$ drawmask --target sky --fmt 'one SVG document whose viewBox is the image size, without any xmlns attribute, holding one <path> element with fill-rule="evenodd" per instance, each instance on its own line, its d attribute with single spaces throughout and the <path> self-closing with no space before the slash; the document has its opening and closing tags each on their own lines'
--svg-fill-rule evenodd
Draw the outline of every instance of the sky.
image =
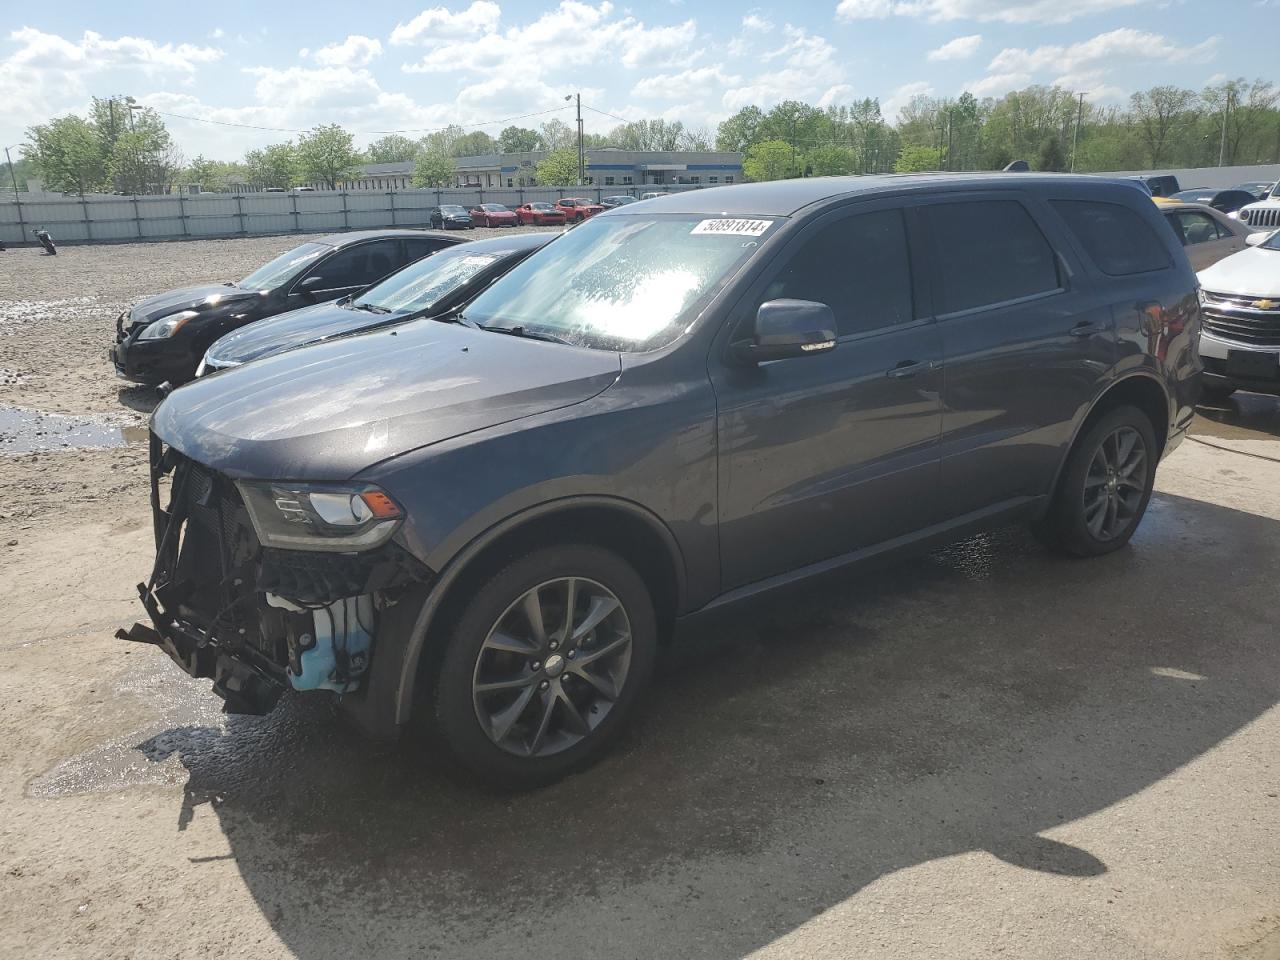
<svg viewBox="0 0 1280 960">
<path fill-rule="evenodd" d="M 659 117 L 709 129 L 743 106 L 796 99 L 824 106 L 877 96 L 890 120 L 913 94 L 997 96 L 1032 83 L 1061 84 L 1102 103 L 1121 103 L 1135 90 L 1169 83 L 1196 89 L 1232 76 L 1280 81 L 1274 38 L 1280 33 L 1280 0 L 795 0 L 750 6 L 728 0 L 655 0 L 635 8 L 612 0 L 471 0 L 436 6 L 408 2 L 283 4 L 222 2 L 182 8 L 150 1 L 99 2 L 11 7 L 0 43 L 0 147 L 22 144 L 27 126 L 86 108 L 91 96 L 129 95 L 160 112 L 185 154 L 228 160 L 319 124 L 335 122 L 354 132 L 360 145 L 394 130 L 414 137 L 454 122 L 495 135 L 509 123 L 532 127 L 553 118 L 574 122 L 567 94 L 581 93 L 586 130 L 602 133 L 622 120 Z"/>
</svg>

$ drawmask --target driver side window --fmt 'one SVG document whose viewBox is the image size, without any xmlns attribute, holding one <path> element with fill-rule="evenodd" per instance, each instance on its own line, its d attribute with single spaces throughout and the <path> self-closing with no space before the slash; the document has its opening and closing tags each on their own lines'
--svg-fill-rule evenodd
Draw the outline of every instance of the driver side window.
<svg viewBox="0 0 1280 960">
<path fill-rule="evenodd" d="M 373 283 L 392 271 L 396 265 L 395 254 L 395 240 L 359 244 L 340 251 L 313 267 L 306 276 L 318 276 L 322 280 L 316 287 L 320 290 L 331 290 L 365 286 Z"/>
<path fill-rule="evenodd" d="M 839 336 L 864 333 L 910 322 L 913 318 L 912 285 L 906 230 L 902 209 L 889 209 L 851 216 L 827 225 L 805 240 L 766 288 L 761 302 L 783 298 L 815 301 L 827 304 L 834 312 Z"/>
</svg>

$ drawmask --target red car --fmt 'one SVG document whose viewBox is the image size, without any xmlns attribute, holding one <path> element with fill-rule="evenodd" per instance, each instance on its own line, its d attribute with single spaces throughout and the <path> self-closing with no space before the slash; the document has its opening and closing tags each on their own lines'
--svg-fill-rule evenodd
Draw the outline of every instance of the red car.
<svg viewBox="0 0 1280 960">
<path fill-rule="evenodd" d="M 605 208 L 599 204 L 584 198 L 565 198 L 558 201 L 556 206 L 564 212 L 568 222 L 580 222 L 598 213 L 602 212 Z"/>
<path fill-rule="evenodd" d="M 489 227 L 519 226 L 521 222 L 517 214 L 503 205 L 494 203 L 485 203 L 472 208 L 469 212 L 474 225 Z"/>
<path fill-rule="evenodd" d="M 565 211 L 547 202 L 530 202 L 517 207 L 516 212 L 521 224 L 528 225 L 562 225 L 566 223 L 566 216 Z"/>
</svg>

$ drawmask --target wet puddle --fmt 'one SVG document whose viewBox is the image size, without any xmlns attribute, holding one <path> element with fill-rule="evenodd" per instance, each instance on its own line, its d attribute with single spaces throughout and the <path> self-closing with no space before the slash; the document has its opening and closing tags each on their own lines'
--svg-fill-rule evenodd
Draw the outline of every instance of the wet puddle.
<svg viewBox="0 0 1280 960">
<path fill-rule="evenodd" d="M 90 417 L 81 417 L 9 407 L 0 407 L 0 455 L 117 447 L 147 440 L 146 426 L 115 426 Z"/>
<path fill-rule="evenodd" d="M 1222 440 L 1242 440 L 1275 441 L 1280 440 L 1280 398 L 1260 394 L 1237 392 L 1224 402 L 1216 405 L 1203 405 L 1198 408 L 1191 429 L 1191 435 Z"/>
</svg>

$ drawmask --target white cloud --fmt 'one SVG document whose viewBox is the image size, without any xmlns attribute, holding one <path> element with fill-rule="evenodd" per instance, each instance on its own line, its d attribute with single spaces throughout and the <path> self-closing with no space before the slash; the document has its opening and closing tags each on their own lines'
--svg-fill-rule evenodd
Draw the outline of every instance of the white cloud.
<svg viewBox="0 0 1280 960">
<path fill-rule="evenodd" d="M 741 83 L 741 77 L 726 74 L 720 66 L 697 67 L 674 74 L 660 74 L 642 79 L 635 84 L 631 92 L 632 96 L 643 99 L 678 100 L 688 97 L 691 92 L 701 92 L 709 88 L 717 89 Z"/>
<path fill-rule="evenodd" d="M 531 23 L 484 35 L 481 43 L 473 39 L 438 42 L 418 61 L 401 67 L 407 73 L 457 73 L 463 70 L 482 74 L 500 66 L 506 69 L 518 63 L 520 75 L 539 78 L 559 69 L 618 62 L 626 68 L 685 66 L 700 54 L 689 49 L 697 36 L 697 22 L 691 19 L 675 25 L 650 27 L 630 16 L 613 19 L 613 4 L 606 0 L 595 6 L 575 0 L 561 0 L 558 6 L 543 13 Z M 566 42 L 566 38 L 586 38 L 581 42 Z"/>
<path fill-rule="evenodd" d="M 1128 28 L 1120 28 L 1071 45 L 1046 45 L 1034 48 L 1005 48 L 993 58 L 988 69 L 995 72 L 1038 72 L 1050 70 L 1072 72 L 1087 66 L 1112 66 L 1140 61 L 1181 62 L 1204 62 L 1214 57 L 1220 38 L 1214 36 L 1194 46 L 1180 46 L 1161 35 Z"/>
<path fill-rule="evenodd" d="M 993 96 L 999 96 L 1010 91 L 1029 85 L 1033 79 L 1028 73 L 1009 72 L 992 74 L 966 84 L 965 89 L 978 97 Z"/>
<path fill-rule="evenodd" d="M 966 36 L 958 37 L 929 52 L 926 58 L 931 61 L 943 61 L 965 59 L 973 56 L 981 45 L 983 37 L 979 34 Z"/>
<path fill-rule="evenodd" d="M 776 65 L 750 78 L 743 85 L 727 89 L 722 97 L 722 106 L 731 113 L 745 106 L 755 104 L 765 109 L 783 100 L 794 99 L 810 102 L 819 100 L 834 87 L 845 82 L 845 60 L 826 39 L 788 23 L 781 28 L 786 43 L 760 56 L 761 62 Z"/>
<path fill-rule="evenodd" d="M 928 96 L 934 94 L 934 88 L 929 82 L 921 80 L 904 84 L 895 89 L 884 101 L 882 105 L 882 116 L 891 121 L 895 119 L 900 111 L 916 96 Z"/>
<path fill-rule="evenodd" d="M 369 63 L 383 52 L 380 40 L 360 35 L 350 35 L 340 43 L 330 44 L 316 50 L 312 56 L 317 63 L 327 66 L 361 66 Z M 300 51 L 300 56 L 307 57 L 307 51 Z"/>
<path fill-rule="evenodd" d="M 501 13 L 501 7 L 491 0 L 474 0 L 469 7 L 456 13 L 443 6 L 425 9 L 407 23 L 397 23 L 389 38 L 391 45 L 421 44 L 439 39 L 473 36 L 497 31 Z"/>
<path fill-rule="evenodd" d="M 1066 23 L 1083 16 L 1114 11 L 1120 8 L 1149 3 L 1153 0 L 840 0 L 836 10 L 836 18 L 850 21 L 862 19 L 881 19 L 891 16 L 905 16 L 942 22 L 967 19 L 981 21 L 1019 24 L 1034 23 Z"/>
<path fill-rule="evenodd" d="M 764 17 L 754 13 L 750 13 L 742 18 L 742 28 L 747 31 L 767 33 L 773 30 L 774 26 L 773 22 Z"/>
<path fill-rule="evenodd" d="M 216 27 L 210 32 L 209 37 L 212 39 L 221 39 L 226 35 L 222 27 Z"/>
</svg>

